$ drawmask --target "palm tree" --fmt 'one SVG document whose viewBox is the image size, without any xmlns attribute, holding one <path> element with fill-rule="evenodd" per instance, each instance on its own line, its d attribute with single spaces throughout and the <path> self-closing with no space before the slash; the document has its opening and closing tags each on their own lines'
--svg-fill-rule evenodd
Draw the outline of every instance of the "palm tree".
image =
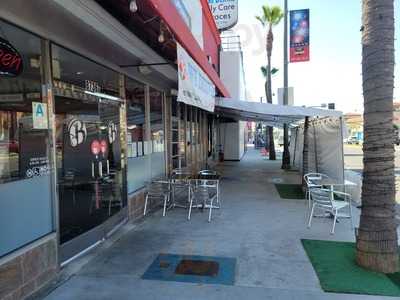
<svg viewBox="0 0 400 300">
<path fill-rule="evenodd" d="M 274 141 L 273 127 L 272 126 L 268 126 L 267 128 L 266 147 L 269 152 L 269 159 L 272 160 L 276 160 L 276 155 Z M 268 94 L 270 91 L 269 86 L 270 88 L 270 85 L 268 81 L 268 77 L 269 71 L 268 66 L 261 66 L 261 71 L 265 79 L 265 93 L 268 101 Z M 271 77 L 278 72 L 278 69 L 274 68 L 272 68 L 270 72 L 271 73 Z M 268 103 L 272 103 L 272 98 L 270 102 L 269 100 Z"/>
<path fill-rule="evenodd" d="M 272 82 L 271 78 L 272 74 L 271 65 L 271 59 L 274 39 L 273 35 L 272 28 L 280 23 L 284 15 L 281 8 L 278 6 L 268 7 L 270 6 L 266 5 L 262 7 L 263 14 L 260 16 L 256 16 L 256 19 L 259 20 L 263 27 L 268 30 L 266 43 L 267 59 L 267 64 L 265 72 L 266 78 L 266 97 L 268 103 L 272 103 Z M 274 143 L 273 138 L 273 128 L 269 126 L 269 141 L 270 139 L 269 148 L 269 153 L 271 161 L 276 159 Z"/>
<path fill-rule="evenodd" d="M 385 273 L 393 273 L 397 271 L 399 266 L 398 241 L 395 214 L 395 185 L 393 131 L 393 105 L 394 71 L 395 60 L 394 51 L 394 0 L 363 0 L 362 11 L 363 15 L 362 38 L 362 54 L 363 58 L 362 65 L 364 101 L 364 163 L 362 193 L 362 205 L 359 229 L 357 235 L 357 248 L 356 259 L 358 264 L 363 267 L 375 271 Z"/>
</svg>

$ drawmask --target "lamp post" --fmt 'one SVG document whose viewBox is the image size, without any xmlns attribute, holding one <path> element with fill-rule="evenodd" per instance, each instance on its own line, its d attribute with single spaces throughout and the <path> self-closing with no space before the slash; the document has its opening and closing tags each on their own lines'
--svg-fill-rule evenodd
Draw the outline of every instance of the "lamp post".
<svg viewBox="0 0 400 300">
<path fill-rule="evenodd" d="M 288 105 L 288 63 L 289 65 L 288 56 L 288 0 L 285 0 L 284 3 L 284 82 L 283 101 L 283 105 Z M 284 124 L 284 148 L 282 160 L 282 169 L 290 169 L 290 157 L 288 135 L 288 124 Z"/>
</svg>

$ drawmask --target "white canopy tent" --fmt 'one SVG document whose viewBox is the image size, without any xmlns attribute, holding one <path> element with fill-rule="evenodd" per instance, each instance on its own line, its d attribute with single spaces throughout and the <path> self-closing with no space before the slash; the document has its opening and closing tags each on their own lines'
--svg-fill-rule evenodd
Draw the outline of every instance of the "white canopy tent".
<svg viewBox="0 0 400 300">
<path fill-rule="evenodd" d="M 291 106 L 276 105 L 272 104 L 244 101 L 222 98 L 216 99 L 216 113 L 220 116 L 238 121 L 251 121 L 264 122 L 266 125 L 276 127 L 283 127 L 283 124 L 289 124 L 291 128 L 290 141 L 290 147 L 291 163 L 292 167 L 302 172 L 303 166 L 304 134 L 304 121 L 307 116 L 309 118 L 308 139 L 308 172 L 318 172 L 326 174 L 343 183 L 344 176 L 343 138 L 345 133 L 341 111 Z"/>
</svg>

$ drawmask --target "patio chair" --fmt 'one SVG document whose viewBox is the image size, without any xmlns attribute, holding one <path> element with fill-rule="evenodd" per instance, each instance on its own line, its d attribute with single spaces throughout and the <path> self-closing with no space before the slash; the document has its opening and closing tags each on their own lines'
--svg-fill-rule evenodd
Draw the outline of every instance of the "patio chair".
<svg viewBox="0 0 400 300">
<path fill-rule="evenodd" d="M 304 182 L 305 180 L 307 186 L 306 193 L 306 197 L 308 201 L 308 212 L 310 211 L 311 207 L 311 196 L 310 192 L 312 189 L 319 188 L 317 189 L 322 188 L 322 185 L 319 183 L 324 179 L 326 179 L 330 177 L 326 175 L 321 173 L 309 173 L 305 175 L 304 176 Z"/>
<path fill-rule="evenodd" d="M 188 206 L 177 205 L 175 199 L 176 201 L 176 195 L 177 191 L 181 191 L 181 193 L 189 193 L 189 181 L 192 175 L 192 173 L 189 169 L 185 168 L 180 168 L 182 169 L 175 169 L 172 171 L 170 179 L 171 183 L 171 192 L 174 205 L 175 206 L 186 208 Z M 189 202 L 189 198 L 188 196 L 187 202 Z"/>
<path fill-rule="evenodd" d="M 316 209 L 321 209 L 324 213 L 328 213 L 327 212 L 333 216 L 333 224 L 331 234 L 334 234 L 336 223 L 338 218 L 350 218 L 351 224 L 351 228 L 353 228 L 352 219 L 352 215 L 351 204 L 350 195 L 340 192 L 331 191 L 326 189 L 318 188 L 314 188 L 310 190 L 312 202 L 312 207 L 310 215 L 308 224 L 308 228 L 312 227 L 311 226 L 313 217 Z M 340 195 L 345 197 L 345 200 L 335 200 L 335 194 Z M 339 212 L 344 209 L 349 209 L 349 215 L 343 214 Z M 350 201 L 346 201 L 347 198 Z"/>
<path fill-rule="evenodd" d="M 212 180 L 211 184 L 215 186 L 217 196 L 216 201 L 219 206 L 221 205 L 219 197 L 219 179 L 217 179 L 218 175 L 218 174 L 216 171 L 212 170 L 202 170 L 198 172 L 199 178 L 200 179 L 212 179 Z M 214 182 L 215 180 L 216 182 L 216 183 Z"/>
<path fill-rule="evenodd" d="M 146 184 L 146 193 L 144 209 L 144 216 L 146 215 L 148 203 L 149 199 L 158 199 L 163 201 L 163 217 L 166 215 L 167 205 L 170 201 L 170 193 L 171 195 L 170 183 L 169 181 L 157 180 L 151 182 Z"/>
<path fill-rule="evenodd" d="M 209 208 L 208 222 L 211 222 L 212 214 L 212 209 L 217 207 L 214 206 L 214 202 L 217 198 L 217 180 L 196 180 L 191 182 L 190 187 L 190 200 L 189 207 L 188 220 L 191 220 L 192 207 L 200 207 L 203 209 Z"/>
</svg>

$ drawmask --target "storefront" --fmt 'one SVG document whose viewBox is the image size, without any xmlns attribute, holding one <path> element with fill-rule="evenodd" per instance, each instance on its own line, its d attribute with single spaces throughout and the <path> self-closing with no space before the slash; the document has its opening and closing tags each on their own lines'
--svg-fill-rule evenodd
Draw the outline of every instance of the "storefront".
<svg viewBox="0 0 400 300">
<path fill-rule="evenodd" d="M 174 92 L 178 87 L 178 73 L 175 66 L 156 70 L 146 75 L 135 69 L 124 69 L 120 66 L 130 60 L 144 61 L 140 57 L 144 52 L 154 61 L 161 61 L 159 57 L 144 44 L 139 47 L 134 35 L 124 31 L 136 45 L 115 43 L 123 29 L 119 27 L 105 38 L 105 24 L 97 33 L 93 28 L 96 21 L 89 18 L 94 11 L 102 11 L 93 2 L 83 10 L 76 7 L 82 20 L 72 19 L 63 4 L 43 6 L 43 10 L 52 14 L 58 23 L 53 29 L 38 14 L 23 15 L 12 3 L 0 16 L 0 277 L 11 271 L 18 276 L 29 270 L 30 275 L 11 284 L 0 281 L 0 299 L 22 290 L 22 287 L 34 285 L 36 289 L 54 277 L 62 266 L 107 238 L 128 220 L 138 220 L 143 217 L 145 186 L 151 180 L 168 175 L 175 168 L 189 168 L 194 172 L 207 167 L 208 158 L 215 146 L 215 139 L 211 136 L 214 129 L 210 123 L 215 117 L 202 106 L 178 100 Z M 27 12 L 34 12 L 35 2 L 28 2 Z M 75 34 L 63 36 L 66 27 Z"/>
</svg>

